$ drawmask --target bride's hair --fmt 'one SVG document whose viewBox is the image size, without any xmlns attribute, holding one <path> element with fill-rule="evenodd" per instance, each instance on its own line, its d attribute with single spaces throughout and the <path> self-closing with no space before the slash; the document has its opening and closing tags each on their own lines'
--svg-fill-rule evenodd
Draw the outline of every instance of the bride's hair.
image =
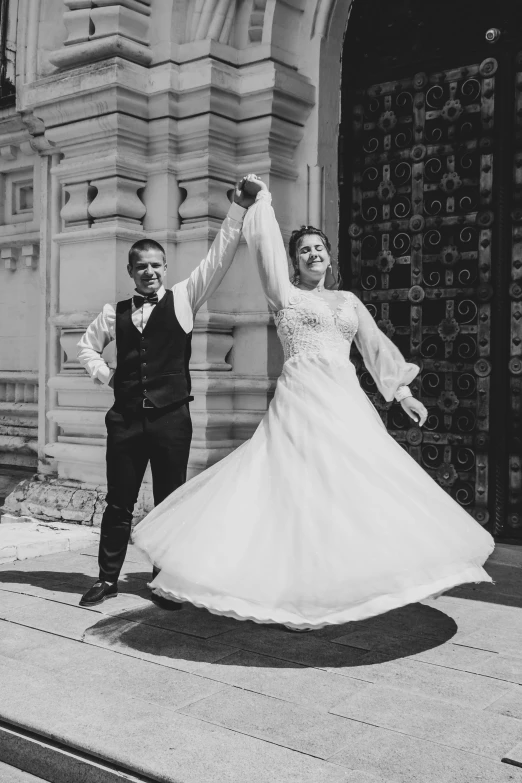
<svg viewBox="0 0 522 783">
<path fill-rule="evenodd" d="M 306 235 L 318 235 L 321 239 L 327 250 L 329 255 L 331 255 L 331 244 L 325 233 L 320 229 L 313 226 L 303 225 L 298 229 L 293 231 L 289 241 L 289 253 L 294 272 L 292 281 L 295 285 L 299 280 L 299 264 L 297 255 L 299 242 L 302 237 Z M 339 281 L 335 281 L 332 273 L 333 284 L 326 286 L 329 288 L 336 287 Z"/>
</svg>

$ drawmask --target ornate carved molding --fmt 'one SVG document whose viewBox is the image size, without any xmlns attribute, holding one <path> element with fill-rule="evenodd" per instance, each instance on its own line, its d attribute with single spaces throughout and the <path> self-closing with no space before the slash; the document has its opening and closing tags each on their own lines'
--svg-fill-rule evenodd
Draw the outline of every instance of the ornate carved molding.
<svg viewBox="0 0 522 783">
<path fill-rule="evenodd" d="M 20 119 L 27 130 L 29 134 L 29 139 L 20 144 L 20 150 L 26 154 L 33 152 L 40 154 L 53 151 L 54 145 L 45 135 L 45 124 L 40 118 L 36 117 L 31 110 L 27 110 L 20 113 Z"/>
<path fill-rule="evenodd" d="M 229 44 L 233 30 L 236 8 L 236 0 L 195 0 L 187 32 L 187 40 L 196 41 L 208 39 L 214 40 L 224 44 Z"/>
<path fill-rule="evenodd" d="M 249 18 L 248 31 L 249 41 L 252 43 L 261 43 L 263 39 L 263 34 L 265 19 L 265 14 L 268 0 L 253 0 L 251 13 Z"/>
</svg>

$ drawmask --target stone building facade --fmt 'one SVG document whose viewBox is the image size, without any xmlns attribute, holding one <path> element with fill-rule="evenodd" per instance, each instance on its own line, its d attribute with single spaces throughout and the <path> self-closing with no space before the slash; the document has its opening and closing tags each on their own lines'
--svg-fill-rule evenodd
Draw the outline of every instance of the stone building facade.
<svg viewBox="0 0 522 783">
<path fill-rule="evenodd" d="M 320 226 L 329 234 L 345 284 L 360 293 L 380 325 L 423 370 L 414 391 L 425 400 L 431 415 L 422 433 L 397 408 L 375 401 L 390 431 L 475 518 L 496 532 L 520 536 L 522 528 L 522 287 L 522 92 L 522 10 L 510 0 L 498 0 L 486 8 L 472 0 L 457 0 L 445 14 L 438 3 L 370 0 L 1 0 L 0 194 L 0 478 L 8 488 L 24 478 L 7 498 L 7 507 L 15 512 L 92 524 L 100 520 L 104 480 L 104 416 L 113 392 L 94 386 L 76 361 L 77 338 L 105 303 L 131 295 L 125 260 L 130 244 L 147 235 L 167 247 L 170 285 L 184 278 L 204 256 L 226 212 L 234 182 L 244 173 L 255 172 L 268 182 L 284 237 L 302 222 Z M 220 459 L 250 435 L 266 409 L 281 365 L 281 354 L 256 273 L 243 243 L 223 284 L 197 317 L 193 341 L 194 437 L 189 470 L 194 474 Z M 371 382 L 362 371 L 361 380 L 371 394 Z M 150 502 L 145 490 L 138 514 Z"/>
<path fill-rule="evenodd" d="M 129 246 L 143 236 L 153 237 L 167 248 L 170 285 L 185 277 L 204 256 L 228 207 L 230 191 L 239 176 L 252 170 L 269 182 L 280 223 L 286 233 L 300 223 L 328 224 L 333 236 L 337 235 L 336 135 L 340 82 L 340 53 L 349 4 L 332 0 L 64 0 L 12 0 L 3 4 L 7 83 L 15 86 L 15 98 L 0 109 L 0 164 L 3 200 L 0 227 L 0 403 L 1 407 L 0 464 L 12 480 L 37 470 L 37 479 L 26 478 L 7 499 L 8 510 L 87 523 L 99 520 L 104 480 L 104 415 L 111 402 L 112 390 L 95 387 L 75 359 L 78 337 L 106 301 L 122 299 L 132 293 L 125 262 Z M 242 243 L 231 272 L 197 318 L 192 354 L 194 438 L 189 470 L 194 474 L 222 457 L 251 434 L 265 410 L 282 360 L 255 270 Z M 331 62 L 337 63 L 337 84 L 319 85 Z"/>
</svg>

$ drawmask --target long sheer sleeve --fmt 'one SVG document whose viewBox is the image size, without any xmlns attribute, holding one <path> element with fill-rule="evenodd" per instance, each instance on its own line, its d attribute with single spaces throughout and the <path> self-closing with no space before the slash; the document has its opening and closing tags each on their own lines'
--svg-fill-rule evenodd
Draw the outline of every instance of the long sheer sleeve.
<svg viewBox="0 0 522 783">
<path fill-rule="evenodd" d="M 257 264 L 263 288 L 270 308 L 276 312 L 287 306 L 292 289 L 289 277 L 288 263 L 284 244 L 271 202 L 271 197 L 268 191 L 260 191 L 255 202 L 248 210 L 244 220 L 243 231 L 249 250 L 250 254 Z"/>
<path fill-rule="evenodd" d="M 365 365 L 386 401 L 401 399 L 409 395 L 409 390 L 405 395 L 402 390 L 398 393 L 399 387 L 405 387 L 418 375 L 419 367 L 411 363 L 406 362 L 400 351 L 386 335 L 380 330 L 367 308 L 359 299 L 355 296 L 359 323 L 358 330 L 355 336 L 354 341 L 362 356 Z"/>
</svg>

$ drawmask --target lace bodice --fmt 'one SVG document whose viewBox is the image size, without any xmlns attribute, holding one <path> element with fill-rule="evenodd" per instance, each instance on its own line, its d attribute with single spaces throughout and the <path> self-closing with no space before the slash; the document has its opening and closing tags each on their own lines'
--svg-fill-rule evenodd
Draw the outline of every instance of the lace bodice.
<svg viewBox="0 0 522 783">
<path fill-rule="evenodd" d="M 274 312 L 278 334 L 284 348 L 285 360 L 300 353 L 318 353 L 328 350 L 349 354 L 350 345 L 353 340 L 361 354 L 365 365 L 386 400 L 402 398 L 402 387 L 406 387 L 419 372 L 419 366 L 406 362 L 398 349 L 388 337 L 381 332 L 367 307 L 352 292 L 338 292 L 344 299 L 334 313 L 327 303 L 315 294 L 298 289 L 290 283 L 286 252 L 280 230 L 270 203 L 271 197 L 267 191 L 261 191 L 257 197 L 256 203 L 248 209 L 244 222 L 243 231 L 252 257 L 257 263 L 262 285 L 270 308 Z"/>
<path fill-rule="evenodd" d="M 275 321 L 278 335 L 283 347 L 285 361 L 299 354 L 317 354 L 329 350 L 340 351 L 348 357 L 351 343 L 357 331 L 358 319 L 356 308 L 356 298 L 348 292 L 340 293 L 340 302 L 335 311 L 322 299 L 316 295 L 296 288 L 289 296 L 287 306 L 275 314 Z"/>
</svg>

